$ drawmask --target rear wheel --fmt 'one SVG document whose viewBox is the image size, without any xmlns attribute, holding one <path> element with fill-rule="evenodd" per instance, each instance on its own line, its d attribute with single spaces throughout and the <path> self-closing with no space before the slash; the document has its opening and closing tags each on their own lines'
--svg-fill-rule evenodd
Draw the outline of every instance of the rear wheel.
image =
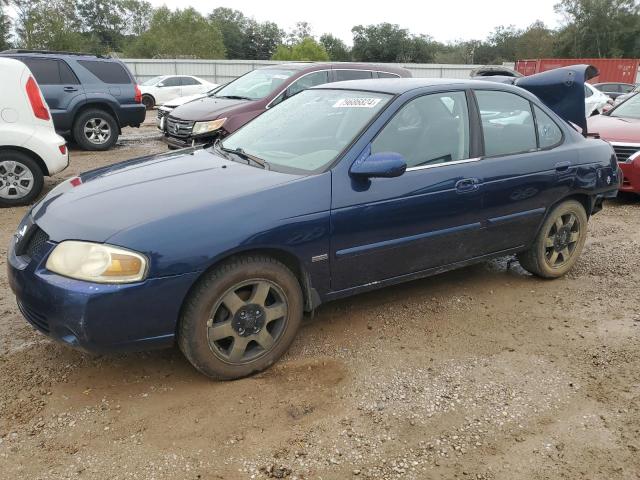
<svg viewBox="0 0 640 480">
<path fill-rule="evenodd" d="M 9 207 L 29 204 L 39 195 L 43 187 L 44 180 L 42 171 L 36 162 L 30 156 L 23 152 L 9 150 L 5 151 L 0 151 L 0 207 Z"/>
<path fill-rule="evenodd" d="M 186 358 L 201 372 L 210 377 L 218 379 L 231 379 L 240 378 L 268 368 L 286 352 L 295 337 L 303 316 L 303 301 L 301 289 L 296 277 L 287 267 L 272 258 L 259 256 L 240 258 L 223 264 L 203 277 L 186 300 L 178 334 L 178 343 Z"/>
<path fill-rule="evenodd" d="M 560 204 L 553 209 L 545 221 L 534 243 L 530 249 L 517 255 L 522 267 L 531 273 L 543 278 L 557 278 L 567 273 L 575 264 L 582 250 L 586 239 L 588 219 L 583 205 L 575 200 L 569 200 Z"/>
<path fill-rule="evenodd" d="M 147 110 L 149 110 L 153 109 L 155 105 L 155 101 L 153 97 L 149 95 L 143 95 L 142 98 L 142 102 L 145 106 Z"/>
<path fill-rule="evenodd" d="M 111 114 L 103 110 L 97 109 L 90 109 L 83 112 L 76 118 L 73 129 L 73 135 L 76 143 L 86 150 L 97 151 L 108 150 L 114 146 L 119 136 L 117 123 Z"/>
</svg>

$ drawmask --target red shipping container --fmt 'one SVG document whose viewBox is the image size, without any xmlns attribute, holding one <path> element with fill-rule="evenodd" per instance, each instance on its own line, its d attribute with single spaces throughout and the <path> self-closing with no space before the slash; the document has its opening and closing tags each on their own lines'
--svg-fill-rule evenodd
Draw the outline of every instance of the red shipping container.
<svg viewBox="0 0 640 480">
<path fill-rule="evenodd" d="M 578 58 L 576 59 L 551 59 L 517 60 L 515 67 L 516 71 L 526 76 L 562 67 L 579 64 L 587 64 L 595 66 L 601 74 L 590 80 L 590 83 L 613 82 L 619 82 L 636 84 L 640 59 L 611 59 L 589 58 Z"/>
</svg>

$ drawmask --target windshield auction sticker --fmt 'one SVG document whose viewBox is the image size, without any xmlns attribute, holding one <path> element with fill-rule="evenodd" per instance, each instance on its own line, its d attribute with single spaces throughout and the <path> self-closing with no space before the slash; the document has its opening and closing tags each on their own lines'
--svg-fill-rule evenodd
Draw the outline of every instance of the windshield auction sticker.
<svg viewBox="0 0 640 480">
<path fill-rule="evenodd" d="M 373 108 L 382 100 L 379 98 L 344 98 L 337 101 L 333 106 L 333 108 Z"/>
</svg>

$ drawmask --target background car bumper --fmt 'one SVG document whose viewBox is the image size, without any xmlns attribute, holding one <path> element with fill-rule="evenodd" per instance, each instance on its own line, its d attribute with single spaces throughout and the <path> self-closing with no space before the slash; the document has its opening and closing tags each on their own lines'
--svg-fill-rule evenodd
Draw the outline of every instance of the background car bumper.
<svg viewBox="0 0 640 480">
<path fill-rule="evenodd" d="M 136 127 L 140 126 L 144 121 L 146 117 L 146 107 L 142 104 L 125 104 L 120 106 L 120 109 L 118 113 L 118 118 L 121 128 L 129 126 Z"/>
<path fill-rule="evenodd" d="M 32 150 L 36 154 L 44 161 L 50 176 L 60 172 L 68 167 L 69 163 L 69 153 L 67 148 L 63 154 L 59 148 L 66 143 L 65 139 L 57 134 L 53 129 L 42 127 L 36 129 L 32 136 L 23 144 L 25 148 Z"/>
<path fill-rule="evenodd" d="M 55 245 L 48 242 L 45 248 L 31 260 L 16 256 L 13 242 L 10 246 L 8 268 L 9 283 L 16 296 L 19 308 L 27 320 L 42 333 L 69 346 L 92 352 L 138 351 L 171 346 L 175 338 L 175 332 L 182 302 L 198 274 L 191 273 L 147 280 L 136 284 L 118 285 L 107 285 L 78 281 L 53 274 L 42 267 L 46 258 Z"/>
<path fill-rule="evenodd" d="M 620 191 L 640 193 L 640 159 L 636 159 L 633 163 L 622 163 L 619 165 L 624 175 L 624 179 L 620 187 Z"/>
</svg>

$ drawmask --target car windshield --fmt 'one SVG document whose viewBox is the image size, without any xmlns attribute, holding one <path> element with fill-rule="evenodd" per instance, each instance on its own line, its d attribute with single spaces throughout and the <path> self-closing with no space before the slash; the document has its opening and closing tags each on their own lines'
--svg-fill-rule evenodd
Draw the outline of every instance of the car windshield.
<svg viewBox="0 0 640 480">
<path fill-rule="evenodd" d="M 629 118 L 640 119 L 640 94 L 635 94 L 629 98 L 618 106 L 618 107 L 611 111 L 609 115 L 612 117 L 624 117 Z"/>
<path fill-rule="evenodd" d="M 358 91 L 312 89 L 306 90 L 270 109 L 226 139 L 220 145 L 226 150 L 236 151 L 265 160 L 270 168 L 298 173 L 309 173 L 322 170 L 334 161 L 337 157 L 360 133 L 363 129 L 384 107 L 392 97 L 386 94 Z"/>
<path fill-rule="evenodd" d="M 271 68 L 267 69 L 261 69 L 255 70 L 231 82 L 216 93 L 215 97 L 242 98 L 256 100 L 264 98 L 280 86 L 289 78 L 297 72 L 293 70 L 289 70 Z"/>
<path fill-rule="evenodd" d="M 142 86 L 152 86 L 159 82 L 165 76 L 157 76 L 155 77 L 154 77 L 141 83 Z"/>
</svg>

